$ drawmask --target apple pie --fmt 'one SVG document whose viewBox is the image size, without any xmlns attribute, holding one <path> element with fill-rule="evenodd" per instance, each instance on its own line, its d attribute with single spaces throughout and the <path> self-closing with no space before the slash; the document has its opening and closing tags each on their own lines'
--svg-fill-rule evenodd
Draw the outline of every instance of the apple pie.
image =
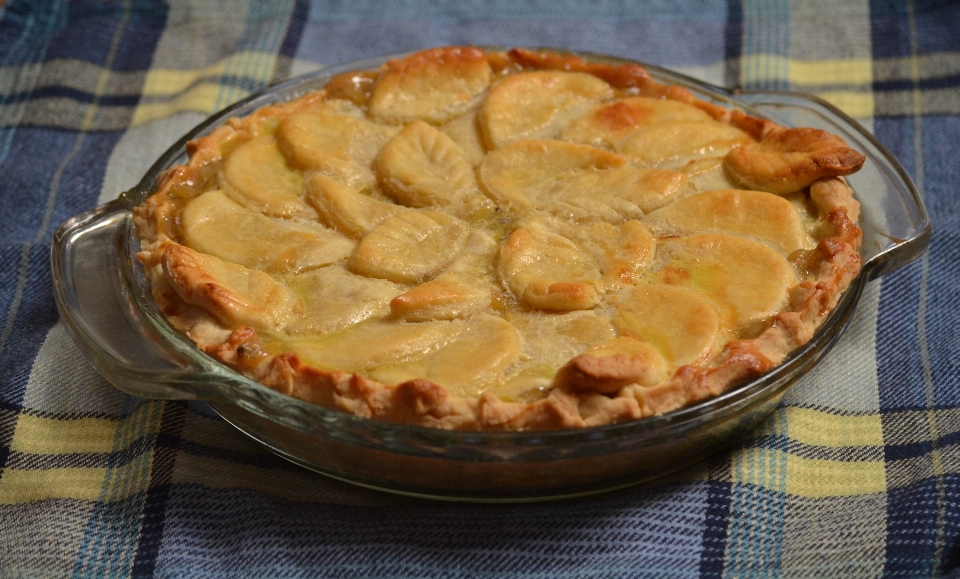
<svg viewBox="0 0 960 579">
<path fill-rule="evenodd" d="M 793 350 L 807 341 L 860 269 L 859 205 L 843 177 L 859 170 L 865 158 L 833 134 L 812 128 L 787 128 L 657 81 L 639 64 L 605 64 L 566 54 L 516 49 L 500 53 L 471 47 L 442 47 L 388 61 L 378 69 L 335 75 L 323 89 L 234 118 L 188 145 L 189 162 L 165 172 L 154 193 L 134 211 L 142 248 L 139 254 L 161 312 L 204 352 L 253 380 L 298 399 L 368 418 L 447 429 L 518 430 L 574 428 L 640 419 L 704 400 L 774 368 Z"/>
</svg>

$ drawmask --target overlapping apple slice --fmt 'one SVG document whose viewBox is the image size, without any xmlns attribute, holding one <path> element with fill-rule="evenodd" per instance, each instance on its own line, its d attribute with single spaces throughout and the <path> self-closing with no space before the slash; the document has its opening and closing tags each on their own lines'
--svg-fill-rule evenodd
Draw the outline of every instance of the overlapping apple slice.
<svg viewBox="0 0 960 579">
<path fill-rule="evenodd" d="M 483 138 L 475 110 L 472 110 L 453 118 L 439 126 L 438 129 L 451 138 L 462 151 L 467 161 L 474 167 L 478 166 L 482 161 L 486 153 Z"/>
<path fill-rule="evenodd" d="M 569 122 L 581 116 L 599 102 L 613 97 L 613 90 L 607 83 L 588 73 L 557 71 L 533 71 L 512 74 L 493 86 L 478 112 L 478 117 L 487 147 L 494 149 L 522 139 L 549 139 L 557 137 Z"/>
<path fill-rule="evenodd" d="M 705 192 L 681 199 L 646 216 L 643 220 L 660 234 L 686 235 L 701 232 L 722 232 L 751 237 L 768 242 L 785 254 L 812 246 L 812 240 L 805 231 L 800 215 L 795 207 L 786 199 L 766 192 L 730 189 Z"/>
<path fill-rule="evenodd" d="M 501 247 L 499 260 L 500 276 L 504 283 L 520 301 L 535 309 L 564 311 L 590 309 L 599 304 L 600 294 L 594 286 L 601 276 L 599 265 L 593 255 L 567 238 L 553 231 L 540 220 L 530 220 L 513 232 Z"/>
<path fill-rule="evenodd" d="M 308 179 L 306 187 L 306 200 L 316 211 L 321 222 L 347 236 L 354 239 L 360 239 L 382 221 L 405 210 L 404 208 L 391 203 L 380 201 L 357 191 L 337 180 L 322 174 L 314 174 Z"/>
<path fill-rule="evenodd" d="M 590 309 L 598 304 L 603 294 L 633 282 L 650 261 L 654 250 L 655 242 L 647 227 L 636 221 L 629 221 L 618 227 L 602 222 L 591 223 L 586 228 L 572 228 L 567 232 L 558 224 L 537 218 L 532 218 L 522 223 L 501 246 L 499 260 L 500 278 L 521 302 L 535 309 L 561 311 Z"/>
<path fill-rule="evenodd" d="M 448 136 L 437 129 L 421 121 L 416 121 L 409 124 L 384 146 L 377 157 L 374 165 L 379 182 L 384 191 L 402 204 L 411 207 L 451 207 L 455 209 L 463 205 L 468 198 L 479 195 L 477 184 L 473 169 L 466 160 L 460 148 Z"/>
<path fill-rule="evenodd" d="M 419 52 L 391 63 L 386 71 L 381 75 L 372 91 L 369 103 L 369 111 L 375 119 L 386 123 L 403 124 L 418 120 L 439 124 L 474 107 L 489 85 L 491 78 L 491 70 L 484 51 L 473 47 L 442 47 Z"/>
<path fill-rule="evenodd" d="M 579 221 L 600 220 L 616 223 L 629 219 L 637 219 L 647 213 L 665 205 L 685 189 L 688 180 L 684 173 L 625 166 L 601 170 L 582 170 L 557 182 L 538 198 L 537 207 L 561 218 Z"/>
<path fill-rule="evenodd" d="M 475 397 L 480 395 L 491 385 L 502 379 L 504 370 L 519 359 L 523 351 L 523 345 L 517 330 L 503 319 L 492 315 L 481 315 L 465 321 L 446 322 L 457 325 L 458 331 L 456 339 L 408 360 L 380 366 L 371 370 L 370 376 L 385 383 L 394 384 L 418 378 L 425 379 L 444 387 L 453 395 Z"/>
<path fill-rule="evenodd" d="M 362 112 L 353 114 L 348 110 L 344 111 L 332 108 L 294 114 L 284 119 L 276 130 L 281 149 L 291 163 L 305 170 L 316 171 L 334 178 L 359 191 L 371 186 L 375 181 L 370 165 L 380 150 L 399 130 L 394 127 L 387 127 L 370 121 L 363 117 Z"/>
<path fill-rule="evenodd" d="M 294 336 L 331 333 L 373 317 L 381 317 L 389 314 L 389 301 L 402 292 L 404 287 L 386 280 L 355 275 L 338 265 L 284 278 L 286 285 L 305 305 L 305 315 L 285 327 L 285 333 Z"/>
<path fill-rule="evenodd" d="M 626 158 L 614 153 L 593 147 L 553 140 L 527 140 L 517 142 L 490 152 L 480 166 L 478 171 L 479 181 L 485 192 L 501 209 L 518 212 L 527 212 L 535 206 L 542 194 L 563 179 L 571 177 L 581 171 L 595 171 L 623 167 L 627 164 Z"/>
<path fill-rule="evenodd" d="M 565 232 L 568 237 L 576 241 L 578 245 L 592 254 L 599 265 L 601 277 L 594 285 L 604 293 L 613 291 L 634 283 L 654 258 L 656 241 L 648 227 L 637 220 L 629 220 L 617 226 L 604 222 L 594 222 L 580 226 L 567 226 Z"/>
<path fill-rule="evenodd" d="M 392 322 L 377 318 L 364 321 L 341 330 L 322 335 L 288 339 L 284 344 L 306 362 L 324 369 L 352 372 L 366 372 L 379 366 L 405 361 L 411 358 L 437 349 L 453 341 L 464 328 L 463 321 L 436 321 L 412 324 Z"/>
<path fill-rule="evenodd" d="M 469 236 L 470 228 L 464 222 L 443 212 L 407 210 L 382 221 L 360 240 L 349 262 L 351 270 L 362 275 L 384 279 L 399 283 L 420 283 L 437 275 L 450 264 L 463 248 Z"/>
<path fill-rule="evenodd" d="M 244 143 L 229 155 L 223 165 L 223 177 L 227 186 L 224 190 L 238 201 L 245 205 L 272 217 L 313 217 L 313 211 L 305 205 L 301 198 L 302 190 L 302 175 L 288 167 L 286 160 L 279 150 L 276 140 L 270 136 L 261 136 Z"/>
<path fill-rule="evenodd" d="M 660 264 L 652 274 L 653 280 L 666 284 L 691 287 L 703 292 L 715 301 L 730 322 L 731 327 L 739 334 L 749 334 L 765 322 L 787 302 L 787 290 L 798 282 L 794 269 L 780 253 L 764 244 L 736 236 L 707 233 L 663 240 L 658 244 L 658 257 Z"/>
<path fill-rule="evenodd" d="M 645 284 L 634 287 L 618 305 L 613 322 L 621 336 L 634 337 L 653 346 L 664 358 L 669 365 L 673 367 L 705 361 L 717 351 L 725 333 L 729 333 L 729 328 L 719 313 L 715 304 L 703 293 L 686 287 L 661 284 Z"/>
<path fill-rule="evenodd" d="M 691 190 L 701 192 L 722 189 L 734 189 L 738 187 L 727 174 L 723 166 L 724 157 L 708 157 L 689 161 L 677 170 L 686 176 L 688 185 Z"/>
<path fill-rule="evenodd" d="M 269 332 L 277 331 L 294 319 L 302 309 L 302 305 L 292 292 L 264 272 L 224 261 L 214 256 L 203 254 L 176 243 L 167 243 L 161 258 L 161 266 L 166 279 L 178 294 L 186 303 L 200 307 L 209 312 L 228 328 L 248 326 Z"/>
<path fill-rule="evenodd" d="M 390 303 L 391 314 L 395 319 L 411 322 L 460 318 L 474 314 L 490 306 L 493 289 L 491 282 L 493 263 L 497 250 L 497 243 L 483 231 L 473 230 L 464 248 L 447 270 L 434 279 L 427 281 L 396 297 Z"/>
<path fill-rule="evenodd" d="M 682 121 L 657 124 L 637 131 L 621 144 L 618 151 L 646 164 L 656 165 L 676 159 L 684 160 L 693 156 L 723 156 L 736 147 L 753 141 L 748 134 L 733 126 L 718 121 L 704 121 L 698 122 Z"/>
<path fill-rule="evenodd" d="M 656 348 L 648 343 L 630 336 L 621 336 L 593 347 L 572 359 L 556 373 L 555 385 L 577 391 L 589 391 L 605 394 L 615 394 L 626 385 L 637 384 L 644 386 L 654 386 L 667 377 L 668 365 L 665 359 Z"/>
<path fill-rule="evenodd" d="M 706 112 L 694 106 L 675 100 L 644 97 L 632 97 L 598 106 L 587 114 L 571 122 L 560 134 L 560 139 L 615 150 L 628 138 L 639 129 L 655 124 L 672 121 L 702 122 L 713 120 Z"/>
<path fill-rule="evenodd" d="M 318 226 L 310 226 L 290 221 L 273 219 L 243 207 L 217 189 L 205 193 L 188 202 L 181 212 L 181 228 L 185 245 L 203 253 L 250 268 L 280 273 L 294 273 L 328 265 L 344 259 L 351 254 L 354 244 L 337 233 Z"/>
</svg>

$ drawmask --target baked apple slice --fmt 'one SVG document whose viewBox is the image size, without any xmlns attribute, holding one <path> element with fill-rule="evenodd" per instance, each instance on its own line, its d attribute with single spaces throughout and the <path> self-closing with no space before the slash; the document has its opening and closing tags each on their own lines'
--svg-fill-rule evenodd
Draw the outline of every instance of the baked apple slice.
<svg viewBox="0 0 960 579">
<path fill-rule="evenodd" d="M 285 220 L 276 220 L 245 208 L 220 191 L 214 190 L 205 193 L 187 203 L 181 214 L 181 226 L 184 244 L 196 250 L 245 267 L 280 273 L 294 273 L 328 265 L 344 259 L 353 251 L 353 242 L 336 233 L 318 226 L 310 226 Z"/>
<path fill-rule="evenodd" d="M 390 280 L 399 283 L 420 283 L 437 275 L 449 265 L 465 246 L 470 230 L 464 222 L 448 214 L 432 211 L 407 210 L 382 221 L 360 240 L 350 260 L 350 266 L 353 271 L 362 275 Z"/>
<path fill-rule="evenodd" d="M 590 74 L 578 72 L 550 71 L 533 71 L 518 73 L 507 77 L 492 87 L 486 99 L 477 112 L 487 148 L 494 149 L 522 139 L 555 139 L 569 122 L 579 117 L 599 102 L 613 97 L 613 90 L 607 83 Z"/>
<path fill-rule="evenodd" d="M 313 218 L 313 212 L 301 199 L 303 179 L 301 174 L 291 169 L 279 149 L 276 140 L 270 136 L 261 136 L 240 145 L 225 161 L 223 167 L 223 178 L 227 186 L 224 190 L 239 202 L 271 217 L 298 217 Z"/>
</svg>

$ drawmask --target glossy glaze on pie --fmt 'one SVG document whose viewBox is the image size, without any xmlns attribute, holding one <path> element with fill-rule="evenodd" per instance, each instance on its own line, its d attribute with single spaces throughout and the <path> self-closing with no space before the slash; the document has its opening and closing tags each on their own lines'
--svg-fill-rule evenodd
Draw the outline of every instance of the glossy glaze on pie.
<svg viewBox="0 0 960 579">
<path fill-rule="evenodd" d="M 188 145 L 190 161 L 167 172 L 155 193 L 134 211 L 154 297 L 170 321 L 212 356 L 255 380 L 294 397 L 367 417 L 442 428 L 527 430 L 591 426 L 660 414 L 709 397 L 775 367 L 791 350 L 806 342 L 859 270 L 858 204 L 842 177 L 858 170 L 865 158 L 834 135 L 811 128 L 789 128 L 699 99 L 683 88 L 659 84 L 639 64 L 609 65 L 562 54 L 523 50 L 491 54 L 470 46 L 428 49 L 370 70 L 338 75 L 322 90 L 236 118 Z"/>
</svg>

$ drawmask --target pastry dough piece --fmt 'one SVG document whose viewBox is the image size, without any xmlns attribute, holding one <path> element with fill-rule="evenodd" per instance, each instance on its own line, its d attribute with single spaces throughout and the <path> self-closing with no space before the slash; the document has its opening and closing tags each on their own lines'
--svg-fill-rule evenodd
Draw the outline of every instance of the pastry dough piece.
<svg viewBox="0 0 960 579">
<path fill-rule="evenodd" d="M 358 107 L 366 107 L 371 92 L 379 75 L 376 71 L 353 71 L 333 76 L 324 88 L 325 95 L 328 99 L 345 100 L 350 102 Z"/>
<path fill-rule="evenodd" d="M 315 210 L 321 222 L 347 236 L 354 239 L 360 239 L 382 221 L 403 211 L 403 208 L 391 203 L 383 202 L 361 193 L 333 178 L 320 174 L 315 174 L 308 179 L 306 200 Z"/>
<path fill-rule="evenodd" d="M 643 221 L 654 228 L 660 234 L 685 235 L 710 231 L 748 236 L 769 242 L 785 254 L 808 247 L 810 243 L 797 209 L 786 199 L 766 192 L 728 189 L 702 193 L 681 199 L 647 216 Z"/>
<path fill-rule="evenodd" d="M 619 337 L 588 349 L 581 355 L 574 358 L 558 371 L 555 380 L 556 385 L 573 391 L 590 391 L 608 395 L 615 394 L 625 386 L 633 384 L 644 386 L 653 386 L 663 381 L 667 376 L 667 364 L 663 356 L 650 344 L 631 337 Z"/>
<path fill-rule="evenodd" d="M 749 135 L 737 128 L 724 123 L 714 121 L 692 122 L 683 121 L 657 124 L 638 131 L 621 144 L 619 151 L 643 163 L 656 165 L 670 160 L 695 156 L 722 156 L 732 149 L 752 141 Z"/>
<path fill-rule="evenodd" d="M 440 276 L 424 283 L 394 298 L 390 303 L 391 314 L 397 319 L 409 322 L 416 322 L 430 320 L 449 320 L 463 317 L 477 312 L 490 304 L 491 293 L 488 288 L 478 285 L 470 278 L 460 275 L 445 273 Z"/>
<path fill-rule="evenodd" d="M 664 260 L 661 268 L 654 275 L 658 282 L 696 288 L 711 297 L 729 317 L 732 327 L 739 333 L 749 333 L 776 313 L 787 301 L 787 290 L 797 283 L 796 275 L 790 264 L 782 255 L 764 244 L 735 236 L 714 234 L 702 234 L 661 241 L 657 254 Z"/>
<path fill-rule="evenodd" d="M 444 47 L 418 52 L 392 63 L 378 80 L 371 94 L 369 108 L 373 117 L 383 122 L 399 124 L 420 119 L 437 125 L 472 108 L 490 84 L 491 70 L 484 51 L 473 47 Z"/>
<path fill-rule="evenodd" d="M 656 245 L 656 241 L 648 227 L 639 221 L 632 220 L 616 226 L 603 222 L 595 222 L 584 226 L 571 228 L 568 236 L 577 241 L 580 246 L 592 253 L 599 264 L 604 283 L 597 284 L 598 289 L 602 288 L 605 293 L 633 283 L 652 261 Z"/>
<path fill-rule="evenodd" d="M 419 321 L 462 318 L 490 307 L 493 290 L 492 284 L 488 281 L 492 276 L 493 262 L 498 248 L 496 242 L 485 233 L 474 230 L 460 254 L 443 274 L 412 289 L 393 299 L 389 305 L 394 318 L 405 321 Z"/>
<path fill-rule="evenodd" d="M 298 217 L 313 218 L 313 211 L 303 203 L 300 197 L 302 192 L 302 176 L 289 168 L 285 159 L 278 148 L 276 140 L 270 136 L 261 136 L 240 145 L 226 160 L 223 167 L 223 177 L 227 185 L 226 192 L 245 205 L 272 217 Z"/>
<path fill-rule="evenodd" d="M 396 128 L 383 126 L 368 120 L 359 113 L 352 114 L 350 110 L 323 109 L 291 115 L 283 119 L 277 130 L 277 138 L 284 153 L 291 163 L 302 169 L 316 171 L 336 179 L 357 190 L 362 190 L 372 185 L 375 180 L 370 165 L 380 150 L 397 132 Z"/>
<path fill-rule="evenodd" d="M 600 267 L 593 255 L 567 238 L 553 231 L 538 220 L 531 220 L 515 230 L 500 248 L 500 277 L 518 299 L 532 308 L 546 310 L 580 310 L 593 308 L 599 303 L 600 295 L 595 287 L 601 276 Z"/>
<path fill-rule="evenodd" d="M 633 97 L 601 105 L 586 115 L 570 123 L 560 135 L 561 139 L 615 150 L 625 140 L 640 128 L 669 121 L 685 121 L 700 122 L 713 120 L 706 112 L 694 106 L 675 100 L 644 97 Z"/>
<path fill-rule="evenodd" d="M 382 317 L 388 314 L 390 300 L 402 292 L 404 288 L 387 280 L 358 276 L 347 271 L 341 266 L 332 266 L 298 275 L 286 276 L 284 280 L 288 288 L 301 300 L 305 307 L 304 315 L 286 327 L 285 333 L 295 336 L 323 334 L 334 332 L 373 317 Z"/>
<path fill-rule="evenodd" d="M 335 332 L 320 336 L 289 339 L 283 344 L 308 363 L 324 369 L 352 372 L 367 372 L 376 367 L 407 360 L 439 348 L 453 341 L 464 328 L 463 321 L 436 321 L 412 324 L 391 322 L 380 319 L 371 319 Z"/>
<path fill-rule="evenodd" d="M 622 167 L 626 165 L 626 158 L 598 148 L 552 140 L 532 140 L 517 142 L 490 152 L 480 166 L 478 172 L 480 184 L 489 197 L 502 209 L 518 212 L 527 212 L 536 205 L 541 195 L 561 180 L 582 171 L 592 171 Z"/>
<path fill-rule="evenodd" d="M 738 187 L 728 176 L 723 167 L 723 157 L 708 157 L 706 158 L 693 160 L 677 170 L 686 176 L 689 188 L 694 191 L 701 192 L 722 189 L 734 189 Z"/>
<path fill-rule="evenodd" d="M 723 164 L 737 182 L 748 188 L 784 194 L 800 190 L 823 178 L 849 175 L 859 170 L 865 161 L 865 156 L 847 146 L 842 139 L 825 131 L 812 128 L 801 128 L 785 129 L 779 128 L 764 135 L 759 143 L 750 143 L 741 150 L 730 151 Z"/>
<path fill-rule="evenodd" d="M 537 363 L 543 363 L 552 368 L 550 376 L 569 359 L 588 348 L 616 337 L 616 334 L 607 314 L 599 315 L 593 310 L 560 311 L 512 310 L 505 313 L 506 319 L 520 331 L 524 340 L 526 354 Z"/>
<path fill-rule="evenodd" d="M 411 207 L 430 207 L 461 206 L 468 197 L 479 194 L 473 168 L 466 160 L 460 148 L 448 136 L 437 129 L 421 121 L 415 121 L 407 126 L 384 146 L 374 164 L 379 182 L 384 191 L 402 204 Z"/>
<path fill-rule="evenodd" d="M 451 138 L 460 148 L 466 160 L 474 167 L 478 166 L 482 161 L 486 153 L 483 142 L 483 138 L 477 118 L 476 111 L 472 110 L 464 114 L 454 118 L 439 126 L 439 130 Z"/>
<path fill-rule="evenodd" d="M 200 252 L 250 268 L 280 273 L 294 273 L 335 263 L 348 257 L 353 249 L 353 243 L 336 233 L 319 227 L 311 227 L 292 222 L 275 220 L 247 209 L 230 199 L 222 191 L 214 190 L 192 199 L 181 212 L 181 226 L 184 244 Z"/>
<path fill-rule="evenodd" d="M 371 377 L 386 383 L 395 384 L 418 378 L 423 378 L 446 388 L 452 395 L 476 397 L 503 378 L 503 371 L 516 362 L 522 353 L 522 342 L 516 329 L 503 319 L 490 315 L 484 315 L 462 322 L 456 339 L 412 360 L 379 367 L 370 372 Z"/>
<path fill-rule="evenodd" d="M 216 257 L 199 253 L 187 247 L 174 243 L 168 243 L 163 252 L 161 262 L 163 274 L 175 291 L 186 303 L 199 306 L 214 316 L 227 327 L 249 326 L 268 332 L 277 331 L 293 319 L 302 309 L 300 302 L 288 289 L 263 272 L 223 261 Z"/>
<path fill-rule="evenodd" d="M 626 166 L 610 169 L 580 171 L 567 178 L 561 180 L 547 190 L 540 199 L 537 207 L 561 218 L 579 221 L 600 220 L 616 223 L 629 219 L 635 219 L 668 203 L 684 190 L 687 184 L 687 178 L 684 173 Z"/>
<path fill-rule="evenodd" d="M 478 116 L 487 147 L 493 149 L 521 139 L 554 139 L 570 121 L 579 117 L 599 102 L 613 97 L 613 90 L 607 83 L 588 73 L 556 71 L 533 71 L 518 73 L 507 77 L 491 88 L 490 92 L 478 112 Z"/>
<path fill-rule="evenodd" d="M 702 293 L 686 287 L 656 284 L 635 286 L 618 305 L 613 320 L 614 325 L 622 336 L 634 337 L 650 344 L 661 354 L 670 366 L 674 367 L 706 361 L 714 355 L 727 330 L 714 303 Z"/>
<path fill-rule="evenodd" d="M 419 283 L 435 276 L 445 269 L 463 249 L 470 232 L 469 227 L 459 219 L 441 212 L 409 210 L 386 219 L 371 230 L 358 244 L 350 262 L 352 270 L 362 275 L 390 280 L 399 283 Z"/>
</svg>

